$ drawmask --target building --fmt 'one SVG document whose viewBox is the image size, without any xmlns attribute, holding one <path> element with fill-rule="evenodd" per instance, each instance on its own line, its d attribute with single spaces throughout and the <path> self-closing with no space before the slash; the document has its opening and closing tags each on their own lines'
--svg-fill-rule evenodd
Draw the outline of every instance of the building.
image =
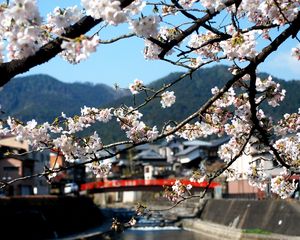
<svg viewBox="0 0 300 240">
<path fill-rule="evenodd" d="M 64 155 L 60 152 L 52 149 L 50 153 L 50 169 L 58 169 L 61 167 L 70 167 L 70 169 L 63 171 L 58 172 L 55 177 L 51 178 L 51 189 L 50 193 L 53 194 L 64 194 L 64 189 L 66 185 L 67 184 L 72 183 L 77 185 L 78 187 L 81 184 L 86 182 L 86 173 L 85 166 L 83 165 L 76 166 L 77 163 L 80 163 L 80 159 L 74 162 L 69 162 L 65 161 L 65 159 Z"/>
<path fill-rule="evenodd" d="M 165 140 L 162 144 L 159 145 L 159 151 L 160 155 L 164 156 L 167 160 L 167 162 L 174 163 L 176 160 L 176 154 L 184 149 L 184 146 L 179 138 L 175 137 L 172 140 L 168 141 Z"/>
<path fill-rule="evenodd" d="M 49 151 L 39 152 L 30 152 L 30 148 L 27 142 L 17 142 L 14 136 L 0 136 L 0 177 L 2 181 L 7 182 L 11 180 L 23 177 L 30 176 L 36 173 L 41 173 L 44 171 L 44 167 L 49 165 Z M 44 194 L 48 194 L 49 190 L 49 185 L 47 182 L 46 178 L 40 177 L 36 177 L 34 178 L 30 178 L 12 183 L 1 194 L 8 195 L 21 195 Z"/>
<path fill-rule="evenodd" d="M 199 168 L 201 162 L 206 164 L 204 165 L 211 165 L 220 160 L 218 156 L 218 150 L 220 146 L 228 141 L 229 140 L 228 136 L 223 138 L 217 139 L 209 141 L 199 140 L 188 141 L 184 141 L 182 144 L 183 146 L 183 150 L 178 152 L 175 156 L 177 159 L 177 161 L 181 163 L 183 167 L 189 169 L 193 168 L 195 169 Z"/>
<path fill-rule="evenodd" d="M 271 153 L 265 150 L 260 145 L 258 139 L 252 137 L 249 142 L 251 146 L 246 153 L 244 153 L 232 164 L 231 168 L 235 170 L 238 174 L 239 178 L 233 180 L 229 179 L 228 184 L 228 194 L 233 197 L 235 196 L 239 197 L 254 198 L 264 198 L 271 194 L 270 191 L 270 184 L 267 184 L 266 191 L 263 191 L 256 187 L 249 184 L 248 173 L 250 170 L 251 165 L 260 168 L 266 169 L 265 174 L 270 177 L 280 175 L 278 174 L 284 170 L 277 167 L 278 165 Z"/>
<path fill-rule="evenodd" d="M 158 153 L 158 152 L 153 149 L 148 149 L 142 151 L 136 155 L 135 155 L 133 159 L 136 171 L 137 171 L 139 176 L 140 175 L 146 180 L 158 178 L 165 178 L 169 176 L 172 172 L 172 164 L 167 162 L 165 157 L 164 157 Z"/>
</svg>

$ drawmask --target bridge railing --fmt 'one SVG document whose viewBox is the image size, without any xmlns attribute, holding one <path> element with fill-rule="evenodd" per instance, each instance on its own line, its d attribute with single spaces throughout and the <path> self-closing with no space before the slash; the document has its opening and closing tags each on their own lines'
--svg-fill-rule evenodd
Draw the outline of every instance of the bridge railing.
<svg viewBox="0 0 300 240">
<path fill-rule="evenodd" d="M 115 188 L 141 186 L 147 187 L 148 186 L 171 186 L 175 183 L 176 179 L 153 179 L 149 180 L 139 179 L 134 179 L 130 180 L 117 180 L 99 181 L 86 183 L 81 185 L 81 191 L 85 191 L 95 189 Z M 190 184 L 195 188 L 203 188 L 207 187 L 208 183 L 206 181 L 198 183 L 199 182 L 192 182 L 188 180 L 180 180 L 182 184 L 186 185 Z M 220 186 L 220 183 L 216 182 L 211 182 L 209 186 L 209 188 L 215 188 L 216 186 Z"/>
</svg>

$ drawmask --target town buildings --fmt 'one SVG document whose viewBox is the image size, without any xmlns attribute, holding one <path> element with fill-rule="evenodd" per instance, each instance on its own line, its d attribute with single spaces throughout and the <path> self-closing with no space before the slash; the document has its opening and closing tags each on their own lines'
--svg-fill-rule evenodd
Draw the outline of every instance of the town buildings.
<svg viewBox="0 0 300 240">
<path fill-rule="evenodd" d="M 49 151 L 39 152 L 30 152 L 29 145 L 25 142 L 20 142 L 16 141 L 14 136 L 0 136 L 0 181 L 7 182 L 15 179 L 33 175 L 35 173 L 39 173 L 44 171 L 44 167 L 49 165 Z M 12 183 L 4 189 L 1 190 L 1 195 L 21 195 L 44 194 L 49 194 L 49 185 L 45 177 L 36 177 L 34 178 L 30 178 Z"/>
<path fill-rule="evenodd" d="M 41 152 L 30 152 L 30 148 L 26 142 L 17 142 L 13 136 L 0 137 L 0 180 L 4 182 L 23 177 L 43 172 L 45 168 L 49 168 L 53 169 L 61 167 L 70 167 L 69 170 L 60 172 L 51 179 L 51 184 L 48 183 L 46 177 L 37 177 L 15 182 L 7 187 L 1 194 L 6 195 L 56 194 L 65 194 L 65 186 L 77 185 L 79 190 L 80 185 L 86 182 L 90 182 L 108 180 L 129 179 L 142 179 L 146 180 L 157 179 L 190 179 L 194 170 L 205 169 L 205 173 L 215 172 L 226 164 L 218 157 L 218 150 L 220 146 L 228 141 L 228 137 L 210 140 L 204 140 L 184 141 L 178 138 L 175 138 L 168 142 L 165 141 L 158 144 L 147 144 L 141 145 L 124 152 L 125 146 L 118 146 L 110 151 L 119 153 L 114 157 L 103 160 L 112 165 L 111 171 L 105 179 L 96 177 L 89 168 L 83 165 L 76 167 L 77 162 L 72 163 L 66 162 L 64 156 L 59 152 L 54 150 Z M 271 193 L 269 192 L 270 186 L 267 185 L 266 191 L 262 191 L 256 187 L 249 185 L 249 178 L 248 173 L 252 166 L 261 166 L 266 169 L 270 169 L 267 173 L 270 177 L 278 175 L 282 169 L 276 167 L 277 163 L 273 161 L 273 157 L 267 152 L 262 152 L 259 143 L 256 139 L 251 139 L 251 146 L 248 151 L 235 161 L 231 167 L 240 174 L 238 179 L 230 179 L 224 176 L 219 177 L 218 180 L 222 185 L 222 189 L 223 197 L 263 198 L 268 197 Z M 119 193 L 116 199 L 120 199 Z"/>
</svg>

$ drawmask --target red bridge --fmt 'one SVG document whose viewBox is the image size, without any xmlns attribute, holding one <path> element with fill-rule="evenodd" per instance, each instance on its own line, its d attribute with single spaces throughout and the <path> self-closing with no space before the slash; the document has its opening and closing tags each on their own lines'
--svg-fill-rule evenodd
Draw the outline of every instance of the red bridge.
<svg viewBox="0 0 300 240">
<path fill-rule="evenodd" d="M 131 191 L 162 191 L 164 186 L 171 186 L 175 183 L 176 179 L 153 179 L 149 180 L 139 179 L 134 179 L 132 180 L 118 180 L 102 181 L 92 182 L 86 183 L 81 185 L 81 191 L 86 191 L 89 193 L 112 192 Z M 202 189 L 207 187 L 208 183 L 204 181 L 200 183 L 196 182 L 192 182 L 188 180 L 180 180 L 181 183 L 185 185 L 191 184 L 193 187 L 193 189 Z M 212 182 L 208 187 L 212 189 L 216 187 L 216 186 L 220 186 L 220 183 Z"/>
</svg>

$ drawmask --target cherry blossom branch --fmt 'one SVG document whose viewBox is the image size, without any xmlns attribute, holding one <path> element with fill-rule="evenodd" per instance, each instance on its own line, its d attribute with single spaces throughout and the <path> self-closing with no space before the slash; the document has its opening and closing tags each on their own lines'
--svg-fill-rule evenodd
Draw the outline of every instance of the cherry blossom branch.
<svg viewBox="0 0 300 240">
<path fill-rule="evenodd" d="M 168 43 L 163 46 L 159 46 L 163 48 L 162 52 L 160 53 L 158 57 L 161 59 L 163 59 L 166 54 L 175 46 L 184 40 L 187 36 L 191 35 L 194 31 L 196 31 L 208 21 L 219 14 L 224 8 L 232 5 L 238 2 L 240 2 L 240 0 L 229 0 L 224 3 L 224 7 L 218 11 L 213 11 L 208 13 L 204 16 L 196 20 L 194 24 L 185 30 L 180 34 L 173 39 Z M 158 44 L 155 42 L 154 42 L 154 43 Z"/>
<path fill-rule="evenodd" d="M 208 181 L 206 186 L 199 196 L 197 195 L 181 196 L 183 198 L 177 201 L 171 206 L 166 208 L 158 209 L 148 209 L 148 211 L 168 211 L 174 208 L 180 204 L 184 202 L 193 198 L 198 198 L 203 199 L 207 193 L 213 181 L 227 170 L 243 153 L 245 149 L 245 148 L 252 136 L 254 132 L 254 128 L 252 128 L 244 143 L 237 154 L 237 155 L 232 158 L 230 162 L 229 162 L 222 168 L 218 170 L 208 178 Z"/>
<path fill-rule="evenodd" d="M 237 73 L 232 79 L 228 81 L 222 89 L 215 95 L 211 98 L 197 111 L 191 115 L 181 122 L 175 127 L 170 131 L 166 133 L 162 133 L 154 140 L 158 140 L 166 137 L 176 132 L 188 123 L 199 116 L 204 114 L 211 105 L 218 99 L 237 81 L 245 75 L 250 73 L 255 70 L 258 65 L 262 62 L 273 52 L 288 38 L 298 32 L 300 28 L 300 21 L 296 21 L 300 19 L 300 12 L 295 21 L 272 42 L 268 46 L 263 49 L 261 53 L 257 55 L 253 61 L 246 67 Z M 142 142 L 137 144 L 140 145 L 146 142 Z M 130 147 L 131 148 L 134 146 Z"/>
<path fill-rule="evenodd" d="M 132 33 L 128 33 L 130 34 L 125 34 L 112 39 L 106 40 L 99 40 L 99 43 L 102 44 L 110 44 L 118 41 L 121 40 L 129 38 L 136 36 L 136 34 Z"/>
<path fill-rule="evenodd" d="M 232 79 L 228 81 L 220 91 L 211 98 L 202 106 L 194 113 L 182 121 L 170 131 L 159 134 L 153 141 L 161 139 L 175 133 L 182 128 L 188 123 L 202 115 L 212 106 L 215 101 L 219 99 L 228 91 L 230 87 L 246 74 L 250 74 L 254 72 L 258 65 L 261 63 L 273 52 L 287 39 L 290 37 L 295 37 L 299 31 L 300 25 L 300 14 L 298 14 L 294 21 L 290 25 L 287 29 L 282 32 L 271 44 L 266 47 L 252 60 L 248 66 L 238 72 Z M 150 141 L 143 140 L 139 142 L 130 141 L 125 143 L 130 143 L 131 145 L 123 150 L 115 153 L 109 153 L 108 156 L 94 158 L 90 160 L 73 166 L 63 167 L 53 170 L 42 173 L 24 177 L 5 183 L 10 184 L 17 181 L 38 176 L 46 176 L 52 173 L 54 173 L 90 163 L 108 158 L 114 156 L 119 153 L 123 152 L 132 148 L 135 146 L 143 144 Z M 249 91 L 253 93 L 253 91 Z"/>
<path fill-rule="evenodd" d="M 256 89 L 256 79 L 257 77 L 255 71 L 254 71 L 250 73 L 250 78 L 249 95 L 249 99 L 251 110 L 251 119 L 255 128 L 256 129 L 257 129 L 260 134 L 258 137 L 265 145 L 269 147 L 275 156 L 277 161 L 283 166 L 287 168 L 292 170 L 292 172 L 299 173 L 300 173 L 300 172 L 293 168 L 282 159 L 279 153 L 270 142 L 269 137 L 270 139 L 270 137 L 267 131 L 261 124 L 257 117 L 257 105 L 255 102 L 255 97 L 257 92 Z"/>
<path fill-rule="evenodd" d="M 286 22 L 290 25 L 291 25 L 291 23 L 287 18 L 278 2 L 276 1 L 278 0 L 273 0 L 280 13 Z M 299 43 L 300 41 L 300 40 L 296 35 L 295 38 L 296 38 Z"/>
<path fill-rule="evenodd" d="M 19 74 L 26 72 L 32 68 L 43 63 L 47 62 L 58 54 L 63 50 L 61 46 L 63 39 L 58 37 L 54 40 L 46 44 L 37 51 L 34 55 L 21 59 L 16 59 L 9 62 L 1 63 L 0 66 L 0 73 L 1 77 L 0 82 L 0 87 L 5 85 L 10 79 Z M 90 30 L 97 25 L 102 22 L 102 19 L 95 19 L 89 16 L 85 16 L 75 24 L 65 29 L 65 34 L 61 35 L 64 37 L 73 39 L 78 37 L 83 34 L 87 33 Z M 121 9 L 126 7 L 134 1 L 132 0 L 121 0 Z"/>
</svg>

